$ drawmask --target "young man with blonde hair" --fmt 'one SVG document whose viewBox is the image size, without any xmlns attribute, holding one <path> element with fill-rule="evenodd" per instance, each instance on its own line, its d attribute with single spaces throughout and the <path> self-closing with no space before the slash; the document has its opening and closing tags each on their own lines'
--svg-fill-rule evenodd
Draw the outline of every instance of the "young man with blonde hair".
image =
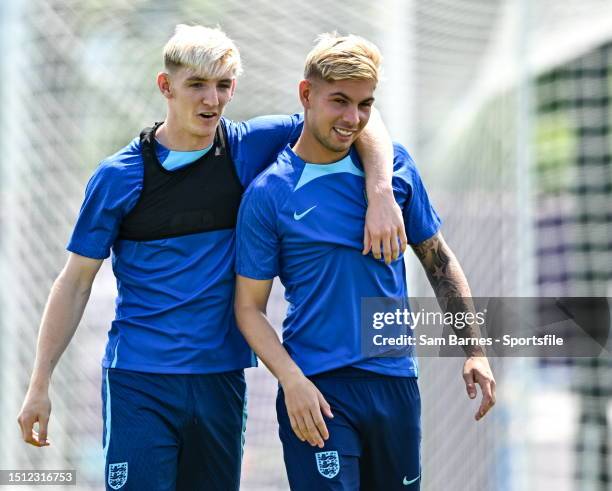
<svg viewBox="0 0 612 491">
<path fill-rule="evenodd" d="M 245 418 L 245 383 L 243 369 L 255 365 L 254 356 L 236 327 L 233 312 L 235 222 L 243 190 L 299 131 L 301 116 L 268 116 L 238 124 L 221 117 L 234 92 L 241 64 L 237 47 L 221 30 L 180 24 L 164 49 L 165 70 L 156 77 L 158 86 L 167 103 L 167 116 L 99 165 L 86 188 L 85 198 L 68 246 L 70 257 L 52 289 L 41 324 L 35 366 L 19 419 L 24 441 L 39 447 L 48 445 L 47 428 L 51 407 L 48 392 L 51 374 L 76 329 L 86 305 L 94 279 L 104 259 L 112 253 L 118 292 L 116 311 L 103 361 L 103 391 L 105 474 L 107 489 L 148 490 L 200 489 L 226 491 L 238 488 Z M 389 164 L 384 163 L 386 134 L 378 125 L 359 149 L 367 160 L 373 218 L 367 235 L 377 253 L 382 242 L 387 256 L 398 253 L 397 229 L 402 214 L 394 215 Z"/>
<path fill-rule="evenodd" d="M 357 36 L 323 35 L 306 59 L 305 76 L 298 88 L 304 111 L 304 126 L 297 143 L 280 154 L 277 161 L 256 178 L 245 194 L 239 214 L 237 232 L 237 282 L 235 306 L 239 326 L 252 348 L 279 380 L 277 411 L 280 433 L 291 490 L 349 490 L 388 491 L 420 488 L 420 405 L 416 362 L 411 349 L 385 357 L 374 357 L 363 348 L 360 330 L 362 301 L 369 298 L 408 298 L 403 257 L 388 264 L 360 253 L 360 233 L 368 204 L 364 194 L 363 166 L 352 146 L 369 120 L 379 75 L 380 53 L 373 44 Z M 440 221 L 429 200 L 418 172 L 405 148 L 395 144 L 393 188 L 398 205 L 402 208 L 408 240 L 420 259 L 439 299 L 455 298 L 454 308 L 469 309 L 470 291 L 460 266 L 439 232 Z M 464 364 L 464 376 L 469 397 L 476 397 L 475 383 L 480 384 L 484 396 L 476 419 L 480 419 L 494 403 L 494 380 L 483 352 L 472 350 Z M 283 345 L 264 315 L 273 277 L 279 276 L 285 287 L 289 308 L 283 327 Z M 477 335 L 468 328 L 465 336 Z"/>
</svg>

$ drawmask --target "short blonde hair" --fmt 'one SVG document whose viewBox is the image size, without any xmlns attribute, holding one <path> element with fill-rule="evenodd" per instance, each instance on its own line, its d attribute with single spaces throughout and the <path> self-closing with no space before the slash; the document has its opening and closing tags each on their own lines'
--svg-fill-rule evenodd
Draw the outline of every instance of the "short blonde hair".
<svg viewBox="0 0 612 491">
<path fill-rule="evenodd" d="M 379 78 L 382 59 L 379 49 L 372 43 L 359 36 L 353 35 L 341 36 L 337 32 L 318 35 L 315 46 L 308 54 L 306 60 L 304 74 L 305 79 L 319 78 L 326 81 L 351 80 L 373 80 L 376 84 Z"/>
<path fill-rule="evenodd" d="M 229 72 L 233 78 L 242 73 L 242 66 L 239 51 L 234 43 L 219 27 L 210 28 L 199 25 L 190 26 L 183 24 L 176 25 L 174 34 L 165 45 L 163 52 L 165 68 L 168 72 L 172 72 L 182 67 L 190 68 L 207 79 L 221 78 Z"/>
</svg>

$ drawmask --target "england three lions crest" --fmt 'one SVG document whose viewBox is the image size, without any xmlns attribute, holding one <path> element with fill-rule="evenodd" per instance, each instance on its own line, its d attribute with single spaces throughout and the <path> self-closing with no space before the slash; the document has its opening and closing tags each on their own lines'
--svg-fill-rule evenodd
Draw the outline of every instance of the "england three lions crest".
<svg viewBox="0 0 612 491">
<path fill-rule="evenodd" d="M 124 486 L 127 480 L 128 476 L 128 465 L 127 461 L 122 463 L 118 463 L 110 464 L 108 470 L 108 484 L 112 489 L 117 490 Z"/>
<path fill-rule="evenodd" d="M 330 479 L 334 478 L 338 474 L 340 469 L 339 457 L 337 451 L 327 451 L 325 452 L 319 452 L 315 454 L 318 472 L 324 477 Z"/>
</svg>

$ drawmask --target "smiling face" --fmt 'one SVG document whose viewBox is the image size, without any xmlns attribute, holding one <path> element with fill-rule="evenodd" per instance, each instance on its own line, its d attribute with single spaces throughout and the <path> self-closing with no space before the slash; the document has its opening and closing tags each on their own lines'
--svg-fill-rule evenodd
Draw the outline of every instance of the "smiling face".
<svg viewBox="0 0 612 491">
<path fill-rule="evenodd" d="M 312 150 L 316 150 L 317 160 L 330 162 L 342 158 L 348 151 L 368 122 L 374 100 L 375 80 L 349 80 L 328 81 L 316 79 L 303 80 L 300 85 L 300 96 L 305 112 L 305 120 L 304 131 L 310 133 L 312 137 L 310 143 Z"/>
<path fill-rule="evenodd" d="M 173 140 L 183 142 L 192 142 L 179 145 L 191 147 L 203 148 L 211 143 L 226 104 L 230 101 L 235 89 L 236 81 L 231 72 L 218 78 L 205 78 L 192 69 L 185 67 L 181 67 L 169 73 L 161 73 L 158 77 L 158 84 L 168 103 L 168 116 L 167 121 L 171 125 L 173 133 Z"/>
</svg>

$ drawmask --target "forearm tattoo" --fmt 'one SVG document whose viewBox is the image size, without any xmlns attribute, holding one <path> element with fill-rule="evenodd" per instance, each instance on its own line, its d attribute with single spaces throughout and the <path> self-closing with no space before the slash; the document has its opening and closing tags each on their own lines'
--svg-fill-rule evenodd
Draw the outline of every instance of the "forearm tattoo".
<svg viewBox="0 0 612 491">
<path fill-rule="evenodd" d="M 420 243 L 412 246 L 415 253 L 423 266 L 443 312 L 450 312 L 454 314 L 460 312 L 475 312 L 474 304 L 472 300 L 469 286 L 460 264 L 440 234 L 436 234 L 431 238 Z M 470 325 L 460 329 L 453 326 L 454 333 L 463 338 L 480 338 L 480 331 L 476 325 Z M 475 356 L 484 354 L 481 346 L 464 346 L 466 354 Z"/>
</svg>

